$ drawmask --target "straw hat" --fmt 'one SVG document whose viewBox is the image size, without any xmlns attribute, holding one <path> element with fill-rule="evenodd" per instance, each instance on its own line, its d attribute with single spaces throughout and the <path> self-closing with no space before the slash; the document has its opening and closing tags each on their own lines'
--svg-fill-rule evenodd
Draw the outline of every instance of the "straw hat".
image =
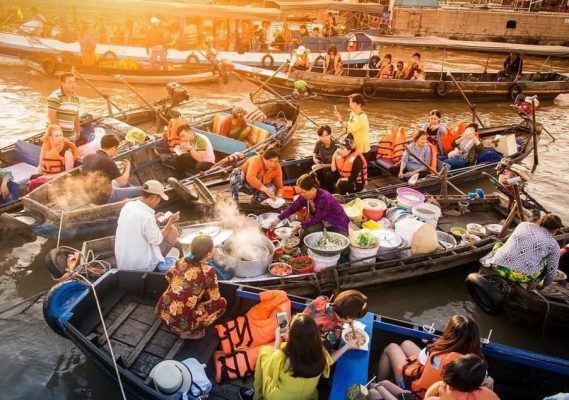
<svg viewBox="0 0 569 400">
<path fill-rule="evenodd" d="M 426 223 L 416 231 L 413 236 L 411 243 L 411 251 L 412 255 L 418 255 L 429 254 L 435 251 L 439 248 L 439 245 L 437 237 L 436 230 L 433 226 Z"/>
<path fill-rule="evenodd" d="M 148 377 L 153 380 L 155 389 L 163 394 L 170 395 L 179 392 L 188 392 L 192 383 L 192 375 L 188 368 L 181 362 L 174 360 L 164 360 L 153 367 Z"/>
<path fill-rule="evenodd" d="M 296 49 L 296 53 L 300 55 L 304 53 L 305 53 L 306 49 L 306 47 L 302 45 L 300 46 Z"/>
</svg>

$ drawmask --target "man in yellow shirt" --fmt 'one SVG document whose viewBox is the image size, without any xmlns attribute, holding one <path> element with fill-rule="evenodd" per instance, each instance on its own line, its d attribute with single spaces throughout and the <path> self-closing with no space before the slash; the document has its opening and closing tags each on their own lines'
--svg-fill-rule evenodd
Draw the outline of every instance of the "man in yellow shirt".
<svg viewBox="0 0 569 400">
<path fill-rule="evenodd" d="M 369 127 L 369 123 L 367 115 L 363 111 L 363 107 L 365 104 L 365 99 L 360 93 L 349 96 L 349 105 L 351 112 L 347 122 L 343 120 L 339 112 L 335 109 L 335 116 L 341 123 L 343 128 L 345 128 L 347 133 L 352 135 L 353 137 L 355 149 L 363 154 L 370 150 Z"/>
</svg>

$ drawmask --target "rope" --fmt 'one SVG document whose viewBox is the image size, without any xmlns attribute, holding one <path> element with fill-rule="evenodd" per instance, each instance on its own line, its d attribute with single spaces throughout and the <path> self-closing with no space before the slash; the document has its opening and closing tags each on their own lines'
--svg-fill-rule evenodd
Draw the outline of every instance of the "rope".
<svg viewBox="0 0 569 400">
<path fill-rule="evenodd" d="M 58 231 L 57 242 L 56 247 L 59 248 L 61 235 L 63 223 L 64 210 L 61 210 L 60 222 Z"/>
<path fill-rule="evenodd" d="M 546 312 L 545 314 L 541 332 L 541 337 L 543 343 L 543 341 L 547 324 L 547 321 L 550 310 L 550 305 L 549 301 L 537 290 L 536 289 L 532 290 L 532 292 L 540 297 L 546 304 Z"/>
<path fill-rule="evenodd" d="M 62 277 L 54 280 L 58 282 L 64 281 L 72 278 L 76 275 L 83 275 L 89 279 L 93 279 L 101 275 L 110 270 L 112 266 L 108 261 L 102 260 L 98 260 L 92 250 L 89 250 L 86 255 L 74 248 L 67 246 L 62 246 L 57 248 L 64 250 L 64 249 L 72 251 L 78 259 L 76 264 L 67 266 L 66 270 Z"/>
</svg>

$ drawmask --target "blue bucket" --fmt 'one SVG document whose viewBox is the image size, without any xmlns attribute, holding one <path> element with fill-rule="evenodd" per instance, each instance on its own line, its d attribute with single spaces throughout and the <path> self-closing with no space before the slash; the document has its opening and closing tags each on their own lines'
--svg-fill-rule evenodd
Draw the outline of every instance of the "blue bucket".
<svg viewBox="0 0 569 400">
<path fill-rule="evenodd" d="M 169 256 L 166 256 L 164 262 L 160 262 L 157 266 L 158 271 L 164 273 L 168 271 L 175 264 L 177 260 L 177 258 Z"/>
</svg>

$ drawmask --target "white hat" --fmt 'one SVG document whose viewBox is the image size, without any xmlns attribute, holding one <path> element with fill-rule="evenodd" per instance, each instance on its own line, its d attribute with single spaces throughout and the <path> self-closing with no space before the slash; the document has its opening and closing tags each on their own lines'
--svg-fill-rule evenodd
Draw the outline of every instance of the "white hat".
<svg viewBox="0 0 569 400">
<path fill-rule="evenodd" d="M 159 24 L 160 22 L 160 21 L 157 17 L 153 16 L 150 20 L 151 24 Z"/>
<path fill-rule="evenodd" d="M 149 375 L 149 378 L 153 379 L 155 389 L 164 394 L 173 394 L 177 392 L 189 392 L 192 382 L 192 375 L 188 368 L 181 362 L 174 360 L 164 360 L 154 366 Z"/>
<path fill-rule="evenodd" d="M 149 193 L 153 194 L 158 195 L 164 200 L 166 201 L 170 198 L 165 194 L 165 189 L 163 185 L 159 182 L 155 180 L 149 180 L 144 183 L 144 184 L 142 188 L 143 191 Z"/>
<path fill-rule="evenodd" d="M 296 49 L 296 53 L 299 54 L 301 54 L 305 52 L 306 50 L 305 46 L 302 45 L 300 46 Z"/>
</svg>

